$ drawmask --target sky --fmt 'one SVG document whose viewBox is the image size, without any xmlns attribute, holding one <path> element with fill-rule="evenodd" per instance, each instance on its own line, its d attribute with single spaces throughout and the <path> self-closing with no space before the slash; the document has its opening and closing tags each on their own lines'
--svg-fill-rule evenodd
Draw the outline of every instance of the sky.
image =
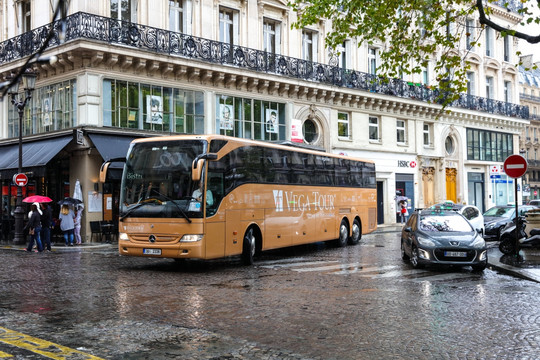
<svg viewBox="0 0 540 360">
<path fill-rule="evenodd" d="M 519 45 L 518 47 L 522 54 L 522 55 L 526 55 L 533 54 L 533 62 L 540 62 L 540 43 L 536 44 L 531 44 L 525 41 L 520 39 Z M 520 31 L 525 32 L 530 35 L 534 35 L 535 36 L 540 35 L 540 24 L 529 24 L 524 27 L 520 27 L 516 29 Z M 536 1 L 529 0 L 527 3 L 528 7 L 532 10 L 535 15 L 540 17 L 540 10 L 536 4 Z"/>
</svg>

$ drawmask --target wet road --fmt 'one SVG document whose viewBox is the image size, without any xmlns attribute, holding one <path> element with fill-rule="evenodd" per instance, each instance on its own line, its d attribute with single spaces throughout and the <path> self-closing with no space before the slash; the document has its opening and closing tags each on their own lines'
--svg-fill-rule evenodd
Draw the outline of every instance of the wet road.
<svg viewBox="0 0 540 360">
<path fill-rule="evenodd" d="M 538 298 L 540 284 L 513 278 L 488 269 L 482 273 L 473 273 L 470 268 L 415 270 L 400 260 L 398 233 L 365 235 L 360 245 L 343 248 L 329 247 L 322 243 L 266 253 L 251 267 L 243 267 L 237 259 L 204 262 L 192 261 L 178 263 L 166 259 L 126 258 L 118 256 L 114 250 L 33 254 L 10 250 L 0 250 L 0 358 L 7 356 L 16 359 L 155 359 L 537 359 L 540 355 L 540 315 Z"/>
</svg>

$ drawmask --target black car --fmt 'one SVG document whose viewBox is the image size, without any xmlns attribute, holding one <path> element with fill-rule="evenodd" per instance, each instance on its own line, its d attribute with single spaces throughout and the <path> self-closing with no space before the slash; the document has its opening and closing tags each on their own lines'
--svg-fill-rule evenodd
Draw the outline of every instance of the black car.
<svg viewBox="0 0 540 360">
<path fill-rule="evenodd" d="M 447 265 L 470 266 L 476 271 L 483 271 L 487 265 L 487 250 L 485 241 L 482 237 L 461 214 L 450 210 L 428 209 L 414 212 L 410 217 L 402 230 L 401 237 L 401 256 L 404 261 L 410 261 L 413 267 L 418 268 L 430 264 L 442 264 Z"/>
<path fill-rule="evenodd" d="M 503 228 L 510 222 L 514 221 L 515 217 L 515 205 L 508 205 L 506 206 L 496 206 L 491 208 L 484 213 L 484 236 L 485 240 L 500 241 L 500 234 Z M 537 208 L 536 206 L 528 205 L 519 205 L 518 209 L 520 216 L 524 216 L 527 211 Z"/>
</svg>

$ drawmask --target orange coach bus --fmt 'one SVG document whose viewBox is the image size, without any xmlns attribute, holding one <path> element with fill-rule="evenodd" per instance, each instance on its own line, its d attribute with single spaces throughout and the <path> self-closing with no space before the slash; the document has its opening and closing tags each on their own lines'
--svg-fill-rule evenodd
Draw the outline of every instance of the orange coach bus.
<svg viewBox="0 0 540 360">
<path fill-rule="evenodd" d="M 120 195 L 118 247 L 121 255 L 150 257 L 211 259 L 240 255 L 243 263 L 252 264 L 255 256 L 264 250 L 315 242 L 332 240 L 339 246 L 358 243 L 362 235 L 376 230 L 376 191 L 375 166 L 373 162 L 309 149 L 217 135 L 181 135 L 133 140 L 125 161 Z M 103 177 L 110 162 L 106 162 L 102 168 Z"/>
</svg>

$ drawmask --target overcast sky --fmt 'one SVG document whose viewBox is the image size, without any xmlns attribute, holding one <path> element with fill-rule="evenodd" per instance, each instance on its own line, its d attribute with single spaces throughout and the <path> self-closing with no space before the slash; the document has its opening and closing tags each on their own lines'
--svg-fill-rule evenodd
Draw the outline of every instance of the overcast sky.
<svg viewBox="0 0 540 360">
<path fill-rule="evenodd" d="M 531 44 L 523 40 L 520 40 L 519 49 L 523 55 L 533 54 L 533 62 L 540 62 L 540 43 L 536 44 Z M 536 24 L 530 24 L 523 28 L 521 27 L 516 30 L 525 32 L 530 35 L 534 35 L 535 36 L 540 35 L 540 25 Z M 540 16 L 540 10 L 537 5 L 535 1 L 527 0 L 528 7 L 537 15 L 535 16 Z"/>
</svg>

